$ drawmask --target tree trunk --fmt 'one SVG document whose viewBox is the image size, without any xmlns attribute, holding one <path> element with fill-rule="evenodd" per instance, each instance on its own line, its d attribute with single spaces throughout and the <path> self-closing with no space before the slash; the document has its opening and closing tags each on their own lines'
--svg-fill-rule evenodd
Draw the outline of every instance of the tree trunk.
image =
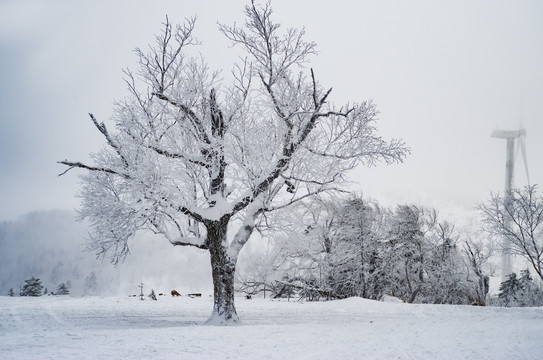
<svg viewBox="0 0 543 360">
<path fill-rule="evenodd" d="M 212 274 L 214 289 L 214 303 L 213 312 L 206 323 L 216 325 L 226 325 L 235 324 L 239 322 L 234 303 L 234 280 L 236 260 L 229 257 L 227 253 L 228 242 L 226 237 L 227 233 L 228 219 L 222 219 L 218 221 L 209 222 L 207 225 L 207 237 L 210 254 L 210 258 L 212 270 Z"/>
</svg>

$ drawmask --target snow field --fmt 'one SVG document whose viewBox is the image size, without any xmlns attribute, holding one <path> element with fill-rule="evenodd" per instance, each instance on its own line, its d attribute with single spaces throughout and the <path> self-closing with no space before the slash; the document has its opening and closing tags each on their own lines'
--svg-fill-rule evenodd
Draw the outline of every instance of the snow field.
<svg viewBox="0 0 543 360">
<path fill-rule="evenodd" d="M 237 308 L 243 324 L 233 327 L 208 326 L 204 324 L 211 312 L 213 301 L 211 297 L 189 298 L 159 297 L 158 301 L 146 300 L 142 302 L 139 298 L 59 297 L 46 296 L 37 298 L 19 297 L 0 297 L 0 359 L 148 359 L 152 358 L 169 359 L 541 359 L 543 352 L 543 308 L 500 308 L 440 305 L 417 305 L 388 302 L 379 302 L 357 298 L 326 302 L 271 301 L 266 299 L 237 298 Z"/>
</svg>

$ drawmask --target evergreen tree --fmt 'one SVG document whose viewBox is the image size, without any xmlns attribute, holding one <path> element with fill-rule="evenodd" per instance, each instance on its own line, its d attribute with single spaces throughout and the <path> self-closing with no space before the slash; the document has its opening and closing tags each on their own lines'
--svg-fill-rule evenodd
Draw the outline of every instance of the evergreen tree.
<svg viewBox="0 0 543 360">
<path fill-rule="evenodd" d="M 500 292 L 498 296 L 504 306 L 517 306 L 517 298 L 520 285 L 518 278 L 516 273 L 511 273 L 506 280 L 502 282 L 499 288 Z"/>
<path fill-rule="evenodd" d="M 69 295 L 69 291 L 68 288 L 65 283 L 61 283 L 57 288 L 56 295 Z"/>
<path fill-rule="evenodd" d="M 528 269 L 526 269 L 521 271 L 521 276 L 519 280 L 519 284 L 521 288 L 529 287 L 532 284 L 533 280 L 533 279 Z"/>
<path fill-rule="evenodd" d="M 9 293 L 8 291 L 8 296 L 13 297 L 15 294 L 12 287 L 11 289 L 10 287 Z"/>
<path fill-rule="evenodd" d="M 519 280 L 519 287 L 518 306 L 543 306 L 543 290 L 539 286 L 535 284 L 529 270 L 526 269 L 521 271 L 521 276 Z"/>
<path fill-rule="evenodd" d="M 365 298 L 378 299 L 381 295 L 381 286 L 377 280 L 382 274 L 377 264 L 381 261 L 377 231 L 380 224 L 378 220 L 379 209 L 377 205 L 365 201 L 360 198 L 354 198 L 347 201 L 343 207 L 338 210 L 331 228 L 332 232 L 329 238 L 329 249 L 327 258 L 330 271 L 329 276 L 329 285 L 333 292 L 347 296 L 360 296 Z"/>
<path fill-rule="evenodd" d="M 532 306 L 543 306 L 543 291 L 534 281 L 528 269 L 521 271 L 521 276 L 519 279 L 515 273 L 510 274 L 507 280 L 503 282 L 500 287 L 500 293 L 498 296 L 502 306 L 517 306 L 521 307 Z"/>
<path fill-rule="evenodd" d="M 21 296 L 41 296 L 43 287 L 41 284 L 41 280 L 38 278 L 32 277 L 29 279 L 25 280 L 25 284 L 22 289 L 20 295 Z"/>
</svg>

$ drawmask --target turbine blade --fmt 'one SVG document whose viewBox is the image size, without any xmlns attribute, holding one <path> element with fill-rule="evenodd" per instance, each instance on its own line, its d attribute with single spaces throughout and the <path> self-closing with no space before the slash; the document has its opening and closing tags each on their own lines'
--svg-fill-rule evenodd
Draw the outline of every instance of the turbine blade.
<svg viewBox="0 0 543 360">
<path fill-rule="evenodd" d="M 530 182 L 528 165 L 526 153 L 526 149 L 525 136 L 521 136 L 519 140 L 520 140 L 520 145 L 522 152 L 524 162 L 525 172 L 526 170 L 527 182 L 529 186 L 530 184 Z"/>
<path fill-rule="evenodd" d="M 516 162 L 518 155 L 520 148 L 521 150 L 522 144 L 522 140 L 521 140 L 523 137 L 524 136 L 520 135 L 515 142 L 514 147 L 515 145 L 514 160 Z"/>
</svg>

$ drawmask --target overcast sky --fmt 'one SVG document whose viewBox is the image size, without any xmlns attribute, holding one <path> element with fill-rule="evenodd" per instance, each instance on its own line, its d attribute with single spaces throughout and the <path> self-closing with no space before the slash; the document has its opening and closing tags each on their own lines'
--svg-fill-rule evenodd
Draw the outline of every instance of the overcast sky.
<svg viewBox="0 0 543 360">
<path fill-rule="evenodd" d="M 356 183 L 353 188 L 386 204 L 409 203 L 435 207 L 446 216 L 470 217 L 475 203 L 487 199 L 490 191 L 503 191 L 505 172 L 505 140 L 489 138 L 494 129 L 517 129 L 521 121 L 528 134 L 526 141 L 531 183 L 543 183 L 543 1 L 363 1 L 274 0 L 272 4 L 276 19 L 286 27 L 305 27 L 308 39 L 317 42 L 320 53 L 311 64 L 324 87 L 333 87 L 331 98 L 336 104 L 373 99 L 380 111 L 378 127 L 384 138 L 403 138 L 413 150 L 411 156 L 401 165 L 357 169 L 352 178 Z M 0 0 L 0 220 L 10 220 L 32 210 L 77 208 L 78 171 L 57 178 L 64 169 L 56 160 L 84 160 L 104 142 L 86 115 L 92 111 L 100 121 L 108 120 L 115 100 L 127 95 L 122 78 L 122 68 L 133 67 L 136 59 L 132 49 L 150 44 L 167 14 L 171 22 L 180 22 L 186 17 L 198 15 L 196 35 L 204 44 L 200 50 L 212 67 L 229 70 L 233 61 L 228 43 L 217 30 L 217 20 L 226 24 L 243 21 L 241 10 L 248 1 L 110 1 Z M 520 153 L 516 168 L 516 185 L 526 185 L 526 178 Z"/>
</svg>

